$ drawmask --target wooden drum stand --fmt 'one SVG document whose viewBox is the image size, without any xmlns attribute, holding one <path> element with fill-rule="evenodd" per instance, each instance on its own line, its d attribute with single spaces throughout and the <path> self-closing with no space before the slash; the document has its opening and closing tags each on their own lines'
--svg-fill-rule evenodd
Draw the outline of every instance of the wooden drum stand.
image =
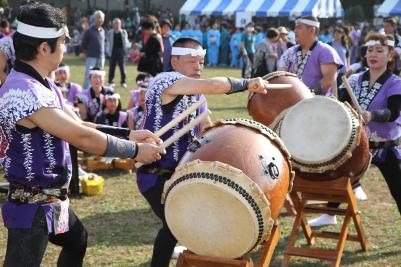
<svg viewBox="0 0 401 267">
<path fill-rule="evenodd" d="M 254 265 L 252 259 L 246 256 L 239 259 L 232 259 L 234 260 L 203 256 L 196 255 L 191 252 L 187 250 L 181 253 L 177 261 L 177 267 L 253 267 Z M 258 262 L 257 267 L 268 267 L 275 249 L 280 238 L 280 228 L 278 222 L 276 222 L 272 229 L 271 233 L 270 238 L 262 243 L 262 250 Z"/>
<path fill-rule="evenodd" d="M 330 181 L 314 181 L 296 177 L 294 180 L 293 190 L 290 194 L 297 213 L 289 239 L 289 240 L 284 252 L 284 259 L 281 266 L 288 266 L 290 258 L 290 256 L 298 256 L 314 258 L 331 261 L 333 266 L 339 267 L 345 245 L 345 240 L 355 241 L 359 242 L 363 251 L 367 251 L 368 243 L 363 230 L 355 196 L 352 190 L 351 182 L 349 177 L 342 177 L 338 179 Z M 341 232 L 313 231 L 308 224 L 305 215 L 307 213 L 320 213 L 344 216 L 344 220 L 341 228 Z M 330 250 L 314 248 L 304 248 L 296 247 L 295 245 L 300 226 L 302 228 L 308 244 L 313 245 L 316 237 L 334 239 L 338 240 L 337 245 L 335 250 Z M 308 201 L 324 201 L 340 203 L 346 203 L 348 207 L 344 209 L 327 207 L 325 204 L 308 204 Z M 352 217 L 357 234 L 349 234 L 349 225 Z"/>
</svg>

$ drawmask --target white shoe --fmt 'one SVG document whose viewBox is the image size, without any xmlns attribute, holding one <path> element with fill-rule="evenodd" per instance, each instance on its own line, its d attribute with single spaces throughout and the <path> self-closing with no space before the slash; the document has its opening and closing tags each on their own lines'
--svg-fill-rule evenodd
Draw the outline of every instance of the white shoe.
<svg viewBox="0 0 401 267">
<path fill-rule="evenodd" d="M 174 259 L 178 259 L 179 255 L 188 248 L 184 247 L 185 246 L 176 246 L 174 249 L 174 251 L 172 257 Z"/>
<path fill-rule="evenodd" d="M 337 224 L 336 216 L 334 215 L 333 215 L 324 214 L 316 218 L 309 220 L 308 219 L 308 224 L 312 227 L 316 227 L 328 225 L 333 225 Z"/>
<path fill-rule="evenodd" d="M 81 177 L 86 177 L 88 175 L 87 172 L 85 172 L 79 165 L 78 172 L 79 173 L 78 176 Z"/>
<path fill-rule="evenodd" d="M 367 200 L 367 196 L 365 192 L 363 190 L 361 186 L 359 186 L 354 189 L 353 190 L 354 193 L 356 198 L 361 201 L 363 201 Z"/>
</svg>

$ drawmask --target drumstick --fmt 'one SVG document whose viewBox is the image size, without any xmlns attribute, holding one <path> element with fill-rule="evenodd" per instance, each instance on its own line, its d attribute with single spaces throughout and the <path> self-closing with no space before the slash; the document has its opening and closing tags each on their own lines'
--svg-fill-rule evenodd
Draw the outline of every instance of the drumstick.
<svg viewBox="0 0 401 267">
<path fill-rule="evenodd" d="M 338 91 L 337 82 L 336 78 L 333 82 L 333 86 L 332 87 L 333 91 L 333 95 L 337 100 L 338 98 Z"/>
<path fill-rule="evenodd" d="M 345 87 L 349 96 L 350 96 L 353 106 L 354 106 L 359 114 L 362 114 L 362 110 L 357 100 L 349 83 L 346 77 L 344 76 L 342 76 L 342 80 Z"/>
<path fill-rule="evenodd" d="M 292 88 L 292 84 L 267 84 L 265 89 L 269 90 L 270 89 L 274 89 L 272 90 L 279 89 L 277 90 L 286 89 L 290 89 Z"/>
<path fill-rule="evenodd" d="M 181 121 L 192 113 L 196 110 L 203 104 L 206 102 L 206 98 L 203 97 L 203 98 L 199 100 L 194 104 L 182 113 L 177 117 L 172 120 L 156 132 L 155 135 L 158 137 L 162 136 L 165 133 L 170 129 Z"/>
<path fill-rule="evenodd" d="M 198 117 L 182 128 L 160 145 L 160 147 L 165 148 L 166 148 L 172 144 L 181 137 L 193 128 L 208 116 L 212 113 L 208 110 L 199 115 Z M 135 165 L 136 168 L 138 168 L 144 165 L 143 163 L 137 162 Z"/>
</svg>

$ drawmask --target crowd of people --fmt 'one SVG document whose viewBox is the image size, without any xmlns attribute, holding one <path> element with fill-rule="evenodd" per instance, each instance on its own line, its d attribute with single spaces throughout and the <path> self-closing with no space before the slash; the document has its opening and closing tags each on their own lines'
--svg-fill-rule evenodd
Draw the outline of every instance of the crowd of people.
<svg viewBox="0 0 401 267">
<path fill-rule="evenodd" d="M 384 20 L 383 28 L 368 33 L 355 27 L 340 25 L 322 30 L 318 18 L 308 16 L 297 19 L 293 30 L 284 26 L 265 28 L 250 23 L 243 29 L 234 27 L 229 23 L 215 23 L 203 18 L 184 23 L 183 31 L 168 18 L 159 19 L 154 16 L 143 17 L 134 37 L 125 28 L 121 19 L 113 17 L 111 30 L 104 30 L 105 14 L 98 9 L 89 19 L 83 20 L 84 30 L 76 39 L 70 37 L 65 18 L 60 10 L 45 4 L 29 3 L 19 9 L 17 30 L 13 33 L 7 20 L 1 21 L 0 58 L 1 75 L 0 110 L 1 162 L 10 185 L 10 194 L 2 209 L 4 222 L 9 234 L 4 266 L 39 266 L 48 241 L 63 247 L 59 259 L 60 266 L 82 266 L 87 244 L 87 231 L 68 205 L 67 189 L 71 174 L 71 158 L 69 144 L 87 152 L 108 157 L 130 157 L 147 164 L 137 170 L 137 181 L 140 191 L 162 223 L 154 243 L 151 266 L 168 266 L 177 241 L 169 229 L 164 216 L 164 206 L 160 201 L 165 181 L 170 178 L 191 141 L 200 133 L 200 129 L 210 124 L 210 117 L 166 149 L 159 146 L 161 140 L 154 134 L 206 94 L 229 94 L 245 91 L 265 93 L 269 83 L 258 77 L 279 70 L 294 73 L 317 95 L 332 95 L 338 84 L 339 88 L 339 100 L 348 101 L 350 96 L 341 88 L 340 76 L 348 76 L 362 109 L 362 114 L 374 152 L 373 163 L 379 167 L 401 212 L 401 158 L 399 140 L 401 133 L 399 125 L 401 106 L 401 81 L 399 77 L 401 46 L 397 32 L 397 23 L 391 19 Z M 118 64 L 121 74 L 121 87 L 126 88 L 126 60 L 129 56 L 136 59 L 139 73 L 136 78 L 136 89 L 132 91 L 127 107 L 121 107 L 120 95 L 115 92 L 115 68 Z M 61 61 L 69 39 L 73 48 L 84 53 L 86 70 L 82 85 L 70 82 L 70 68 Z M 205 65 L 241 67 L 243 79 L 228 77 L 200 79 Z M 209 107 L 205 103 L 198 111 L 164 135 L 167 139 Z M 327 216 L 310 222 L 315 226 L 333 223 L 333 218 Z M 366 198 L 360 188 L 354 187 L 360 199 Z M 108 76 L 104 70 L 107 56 L 110 66 Z M 128 54 L 133 47 L 135 56 Z"/>
</svg>

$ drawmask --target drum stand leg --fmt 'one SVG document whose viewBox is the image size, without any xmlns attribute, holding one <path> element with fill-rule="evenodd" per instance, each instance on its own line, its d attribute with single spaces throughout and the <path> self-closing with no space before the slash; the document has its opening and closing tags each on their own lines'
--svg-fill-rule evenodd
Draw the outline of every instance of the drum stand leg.
<svg viewBox="0 0 401 267">
<path fill-rule="evenodd" d="M 254 265 L 252 259 L 248 257 L 244 257 L 240 259 L 236 259 L 232 260 L 213 257 L 202 256 L 196 255 L 191 252 L 187 250 L 181 253 L 177 261 L 176 267 L 253 267 Z M 277 245 L 280 238 L 280 229 L 279 224 L 280 223 L 276 222 L 273 227 L 269 240 L 267 240 L 262 244 L 263 248 L 258 261 L 257 267 L 267 267 L 269 266 L 275 249 Z"/>
<path fill-rule="evenodd" d="M 363 251 L 367 251 L 368 243 L 362 227 L 360 215 L 357 206 L 356 201 L 349 178 L 345 177 L 332 181 L 325 181 L 319 182 L 307 180 L 297 177 L 296 176 L 293 191 L 291 194 L 297 213 L 289 239 L 288 243 L 285 249 L 282 266 L 288 266 L 291 256 L 299 256 L 315 258 L 332 262 L 332 266 L 340 266 L 340 264 L 346 240 L 355 241 L 360 243 Z M 307 213 L 324 213 L 332 215 L 339 215 L 344 216 L 343 224 L 340 232 L 318 231 L 312 231 L 307 222 L 305 215 Z M 313 248 L 301 248 L 295 246 L 299 229 L 301 226 L 309 244 L 313 243 L 313 239 L 318 237 L 338 240 L 337 245 L 335 250 L 329 250 Z M 308 201 L 317 201 L 315 200 L 342 203 L 347 203 L 347 209 L 331 208 L 325 206 L 313 204 L 308 205 Z M 349 225 L 352 218 L 357 234 L 353 235 L 349 234 Z"/>
</svg>

